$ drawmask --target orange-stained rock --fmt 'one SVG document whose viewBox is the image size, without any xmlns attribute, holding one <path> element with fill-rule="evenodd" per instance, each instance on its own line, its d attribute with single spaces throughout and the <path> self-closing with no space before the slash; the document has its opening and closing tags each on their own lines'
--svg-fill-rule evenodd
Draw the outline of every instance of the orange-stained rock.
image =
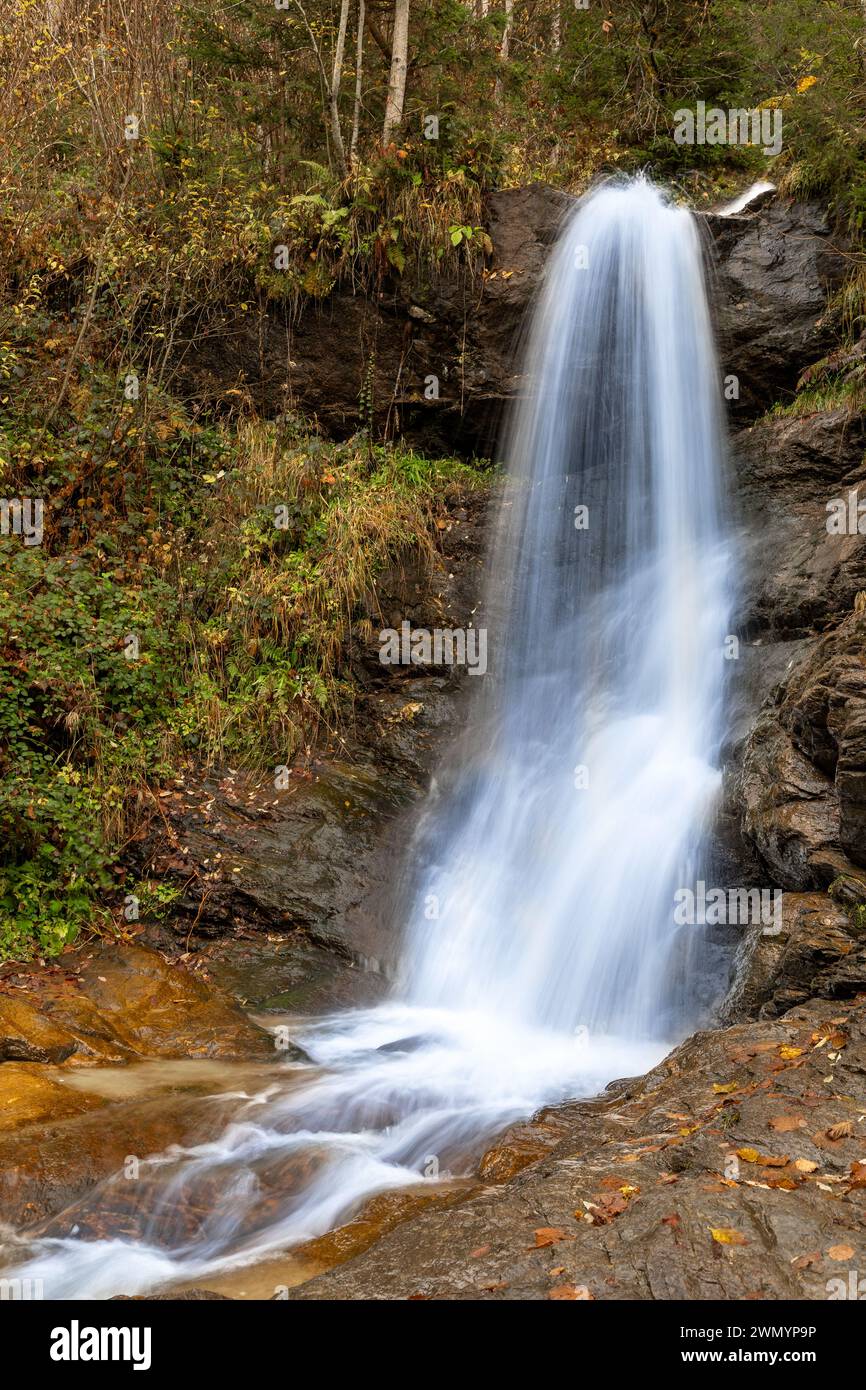
<svg viewBox="0 0 866 1390">
<path fill-rule="evenodd" d="M 56 1063 L 64 1060 L 76 1049 L 76 1038 L 57 1023 L 48 1018 L 30 1003 L 24 995 L 0 995 L 0 1062 L 19 1062 Z"/>
<path fill-rule="evenodd" d="M 24 996 L 0 995 L 0 1040 L 5 1011 L 18 1019 L 16 1036 L 29 1040 L 29 1050 L 7 1053 L 10 1057 L 78 1063 L 115 1062 L 141 1057 L 201 1057 L 231 1059 L 277 1057 L 271 1035 L 251 1021 L 228 996 L 188 971 L 181 962 L 169 962 L 156 952 L 137 945 L 108 944 L 80 950 L 65 958 L 69 969 L 62 975 L 32 971 L 32 989 Z M 11 1021 L 6 1032 L 14 1045 Z"/>
<path fill-rule="evenodd" d="M 11 1063 L 0 1067 L 0 1133 L 49 1118 L 56 1120 L 83 1113 L 103 1104 L 100 1098 L 77 1092 L 59 1082 L 42 1065 L 31 1063 Z"/>
</svg>

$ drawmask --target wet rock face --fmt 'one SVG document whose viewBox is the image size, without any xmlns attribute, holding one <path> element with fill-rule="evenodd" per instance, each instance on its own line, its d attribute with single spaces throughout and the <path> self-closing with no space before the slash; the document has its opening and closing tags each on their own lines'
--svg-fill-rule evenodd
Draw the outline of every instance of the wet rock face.
<svg viewBox="0 0 866 1390">
<path fill-rule="evenodd" d="M 705 220 L 713 242 L 720 351 L 724 374 L 737 375 L 741 393 L 732 410 L 742 418 L 754 417 L 773 402 L 793 393 L 800 373 L 829 349 L 834 337 L 826 316 L 827 298 L 848 273 L 844 245 L 832 232 L 825 212 L 819 205 L 792 203 L 772 197 L 740 215 L 724 218 L 709 214 Z"/>
<path fill-rule="evenodd" d="M 127 944 L 81 948 L 64 956 L 62 968 L 43 970 L 36 966 L 4 970 L 0 983 L 0 1059 L 85 1065 L 152 1057 L 271 1058 L 275 1054 L 272 1036 L 252 1023 L 229 997 L 188 971 L 180 961 L 171 963 L 154 951 Z"/>
<path fill-rule="evenodd" d="M 262 314 L 228 315 L 184 351 L 180 377 L 195 394 L 219 400 L 228 388 L 247 390 L 260 412 L 273 416 L 290 407 L 315 416 L 327 431 L 340 438 L 353 433 L 360 425 L 359 398 L 371 386 L 378 427 L 421 443 L 429 451 L 491 454 L 504 411 L 526 385 L 517 348 L 527 309 L 539 287 L 552 243 L 576 199 L 544 184 L 489 194 L 485 219 L 494 250 L 482 274 L 424 269 L 424 278 L 396 276 L 373 297 L 338 289 L 324 300 L 302 302 L 291 315 L 277 305 Z M 741 386 L 735 412 L 743 422 L 794 390 L 801 369 L 822 355 L 831 338 L 823 320 L 828 292 L 840 282 L 847 265 L 819 207 L 771 200 L 734 217 L 702 216 L 715 280 L 724 372 L 737 374 Z M 426 399 L 424 387 L 431 373 L 439 379 L 439 399 Z"/>
<path fill-rule="evenodd" d="M 76 1200 L 98 1182 L 121 1169 L 129 1154 L 143 1157 L 173 1144 L 212 1135 L 215 1117 L 213 1091 L 221 1089 L 205 1069 L 199 1086 L 188 1074 L 179 1078 L 171 1094 L 151 1098 L 117 1080 L 118 1101 L 110 1087 L 103 1093 L 88 1080 L 99 1064 L 114 1064 L 119 1073 L 146 1059 L 190 1059 L 256 1067 L 259 1072 L 293 1055 L 291 1048 L 276 1049 L 273 1035 L 247 1017 L 230 996 L 187 967 L 136 944 L 79 947 L 51 965 L 4 966 L 0 974 L 0 1220 L 27 1227 Z"/>
<path fill-rule="evenodd" d="M 856 594 L 866 586 L 866 537 L 858 532 L 829 533 L 827 502 L 845 499 L 861 475 L 866 438 L 866 419 L 842 408 L 820 411 L 800 418 L 768 417 L 733 437 L 733 445 L 743 557 L 741 626 L 749 635 L 775 641 L 809 636 L 834 624 L 851 609 Z"/>
<path fill-rule="evenodd" d="M 827 886 L 848 869 L 866 866 L 866 616 L 858 610 L 808 648 L 764 708 L 748 740 L 741 779 L 744 830 L 780 886 L 798 889 Z"/>
<path fill-rule="evenodd" d="M 781 922 L 771 930 L 751 929 L 743 943 L 737 963 L 736 982 L 726 1006 L 725 1017 L 737 1020 L 752 1017 L 773 1018 L 815 997 L 833 1000 L 853 999 L 866 992 L 866 930 L 851 913 L 823 893 L 785 893 L 782 900 Z"/>
</svg>

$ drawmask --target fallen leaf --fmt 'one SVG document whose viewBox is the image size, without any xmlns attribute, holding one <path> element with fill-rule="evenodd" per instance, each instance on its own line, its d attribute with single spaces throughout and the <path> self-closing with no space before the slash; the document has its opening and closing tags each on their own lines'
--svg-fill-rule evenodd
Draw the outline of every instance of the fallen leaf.
<svg viewBox="0 0 866 1390">
<path fill-rule="evenodd" d="M 629 1204 L 627 1198 L 617 1193 L 598 1197 L 596 1201 L 590 1204 L 590 1210 L 593 1221 L 599 1224 L 603 1224 L 624 1212 Z"/>
<path fill-rule="evenodd" d="M 788 1132 L 805 1127 L 806 1122 L 802 1116 L 788 1115 L 773 1117 L 769 1122 L 769 1127 L 775 1131 L 781 1133 Z"/>
<path fill-rule="evenodd" d="M 565 1284 L 550 1290 L 547 1296 L 549 1300 L 594 1301 L 594 1297 L 585 1286 L 577 1286 Z"/>
<path fill-rule="evenodd" d="M 805 1049 L 789 1045 L 782 1045 L 779 1050 L 779 1056 L 785 1060 L 792 1060 L 802 1055 Z"/>
<path fill-rule="evenodd" d="M 490 1252 L 491 1247 L 489 1244 L 478 1247 L 470 1252 L 470 1258 L 479 1258 Z"/>
<path fill-rule="evenodd" d="M 731 1228 L 710 1228 L 712 1239 L 718 1243 L 724 1245 L 734 1245 L 741 1246 L 749 1243 L 746 1237 L 736 1230 Z"/>
<path fill-rule="evenodd" d="M 866 1187 L 866 1161 L 856 1161 L 851 1164 L 849 1189 Z"/>
<path fill-rule="evenodd" d="M 560 1228 L 539 1228 L 534 1231 L 536 1248 L 541 1248 L 549 1246 L 564 1240 L 574 1239 Z"/>
<path fill-rule="evenodd" d="M 819 1166 L 816 1162 L 801 1158 L 794 1161 L 794 1167 L 799 1171 L 805 1173 L 811 1173 L 817 1170 Z"/>
<path fill-rule="evenodd" d="M 759 1160 L 759 1153 L 755 1148 L 744 1147 L 735 1151 L 739 1158 L 748 1163 L 757 1163 Z"/>
<path fill-rule="evenodd" d="M 806 1269 L 812 1265 L 820 1262 L 822 1258 L 821 1251 L 815 1251 L 798 1256 L 791 1261 L 792 1267 L 798 1270 Z"/>
<path fill-rule="evenodd" d="M 712 1089 L 715 1094 L 729 1094 L 735 1091 L 739 1088 L 739 1083 L 735 1081 L 726 1084 L 714 1083 Z"/>
<path fill-rule="evenodd" d="M 836 1123 L 826 1129 L 826 1133 L 827 1137 L 832 1140 L 839 1140 L 853 1135 L 853 1123 L 849 1120 L 845 1120 Z"/>
<path fill-rule="evenodd" d="M 835 1261 L 847 1261 L 854 1257 L 855 1252 L 852 1246 L 844 1244 L 838 1244 L 829 1248 L 828 1253 L 829 1257 Z"/>
<path fill-rule="evenodd" d="M 663 1184 L 673 1184 L 679 1182 L 679 1177 L 677 1174 L 666 1171 L 662 1171 L 659 1175 L 659 1181 Z"/>
</svg>

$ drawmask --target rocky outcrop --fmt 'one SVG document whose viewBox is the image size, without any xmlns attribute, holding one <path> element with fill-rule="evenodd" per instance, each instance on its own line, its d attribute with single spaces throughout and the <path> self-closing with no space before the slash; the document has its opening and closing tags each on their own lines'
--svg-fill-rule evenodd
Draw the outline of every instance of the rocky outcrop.
<svg viewBox="0 0 866 1390">
<path fill-rule="evenodd" d="M 641 1081 L 615 1084 L 598 1100 L 562 1107 L 539 1117 L 533 1160 L 508 1182 L 488 1186 L 455 1209 L 430 1209 L 410 1219 L 359 1257 L 288 1292 L 291 1300 L 467 1299 L 472 1300 L 823 1299 L 866 1258 L 866 1184 L 859 1119 L 866 1105 L 866 1006 L 813 1001 L 778 1020 L 744 1024 L 691 1038 Z M 532 1126 L 522 1126 L 518 1139 L 506 1134 L 482 1164 L 492 1175 L 518 1141 L 523 1159 L 532 1150 Z"/>
<path fill-rule="evenodd" d="M 484 218 L 494 248 L 484 269 L 440 271 L 432 262 L 421 271 L 395 275 L 372 296 L 339 285 L 327 298 L 308 300 L 288 309 L 282 304 L 226 312 L 211 323 L 207 333 L 182 346 L 179 380 L 199 399 L 223 400 L 227 389 L 247 394 L 259 412 L 272 416 L 293 408 L 314 416 L 326 431 L 341 438 L 354 432 L 362 421 L 361 398 L 371 399 L 376 428 L 422 442 L 428 452 L 492 453 L 503 412 L 526 385 L 515 349 L 528 306 L 539 287 L 550 248 L 575 198 L 543 184 L 490 193 Z M 848 266 L 821 208 L 772 198 L 731 217 L 701 215 L 715 277 L 724 374 L 736 374 L 741 388 L 734 412 L 743 422 L 794 391 L 801 369 L 822 355 L 833 338 L 826 317 L 827 294 L 839 284 Z M 432 374 L 439 383 L 439 399 L 427 399 L 424 385 Z"/>
<path fill-rule="evenodd" d="M 835 1000 L 851 999 L 866 993 L 866 924 L 824 893 L 784 893 L 780 921 L 768 928 L 751 928 L 743 941 L 736 965 L 735 984 L 725 1008 L 725 1017 L 736 1020 L 758 1017 L 777 1017 L 812 998 Z"/>
<path fill-rule="evenodd" d="M 170 963 L 159 954 L 136 944 L 83 947 L 64 956 L 62 968 L 41 968 L 37 965 L 3 969 L 0 985 L 0 1059 L 82 1065 L 158 1057 L 254 1058 L 269 1059 L 275 1055 L 272 1036 L 251 1022 L 228 996 L 199 978 L 179 962 Z"/>
<path fill-rule="evenodd" d="M 838 622 L 852 607 L 856 594 L 866 586 L 866 537 L 858 532 L 834 534 L 828 531 L 828 501 L 848 499 L 849 491 L 866 477 L 866 418 L 843 407 L 793 417 L 769 416 L 734 437 L 738 507 L 742 523 L 742 630 L 766 642 L 809 636 Z"/>
<path fill-rule="evenodd" d="M 735 415 L 754 418 L 775 401 L 792 395 L 801 371 L 829 351 L 835 335 L 826 309 L 830 293 L 841 284 L 848 270 L 844 242 L 833 233 L 825 210 L 816 204 L 795 203 L 772 196 L 730 218 L 709 214 L 705 220 L 713 240 L 720 353 L 725 375 L 737 375 L 740 398 L 732 404 Z"/>
<path fill-rule="evenodd" d="M 866 867 L 866 614 L 858 610 L 807 649 L 762 711 L 747 743 L 741 779 L 744 830 L 779 885 L 796 889 L 826 887 L 844 872 Z"/>
</svg>

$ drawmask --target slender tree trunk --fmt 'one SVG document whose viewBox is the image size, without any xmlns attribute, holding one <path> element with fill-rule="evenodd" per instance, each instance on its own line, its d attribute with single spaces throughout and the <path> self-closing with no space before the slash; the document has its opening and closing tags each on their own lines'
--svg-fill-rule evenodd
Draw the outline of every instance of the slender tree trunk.
<svg viewBox="0 0 866 1390">
<path fill-rule="evenodd" d="M 359 137 L 362 88 L 364 30 L 365 20 L 365 0 L 358 0 L 358 10 L 356 44 L 356 68 L 353 119 L 350 143 L 350 163 L 354 165 L 357 159 L 357 149 Z"/>
<path fill-rule="evenodd" d="M 387 147 L 391 140 L 393 132 L 401 125 L 403 117 L 408 59 L 409 0 L 395 0 L 394 23 L 392 41 L 392 58 L 383 131 L 383 145 Z"/>
<path fill-rule="evenodd" d="M 551 38 L 552 48 L 555 53 L 559 53 L 561 48 L 561 13 L 560 0 L 554 0 L 552 17 Z"/>
<path fill-rule="evenodd" d="M 339 101 L 350 0 L 341 0 L 341 6 L 337 38 L 335 47 L 331 81 L 329 87 L 328 99 L 332 137 L 337 160 L 343 173 L 347 172 L 346 157 L 339 116 Z"/>
<path fill-rule="evenodd" d="M 500 45 L 500 61 L 503 66 L 507 63 L 509 55 L 511 35 L 513 22 L 514 0 L 505 0 L 505 22 Z M 502 96 L 502 79 L 501 74 L 496 80 L 494 96 L 496 102 L 500 103 Z"/>
</svg>

